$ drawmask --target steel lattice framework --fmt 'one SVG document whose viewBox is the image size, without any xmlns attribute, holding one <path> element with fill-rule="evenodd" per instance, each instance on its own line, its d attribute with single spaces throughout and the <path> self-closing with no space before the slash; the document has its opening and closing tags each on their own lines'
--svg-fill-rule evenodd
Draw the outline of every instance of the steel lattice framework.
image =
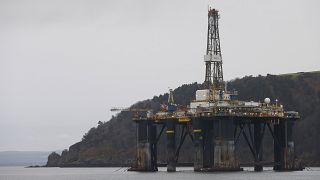
<svg viewBox="0 0 320 180">
<path fill-rule="evenodd" d="M 224 84 L 223 80 L 222 59 L 220 43 L 219 30 L 219 15 L 218 11 L 214 9 L 210 9 L 208 12 L 208 22 L 207 43 L 207 49 L 206 54 L 204 58 L 206 66 L 205 81 L 209 89 L 211 87 L 215 89 L 223 89 Z"/>
</svg>

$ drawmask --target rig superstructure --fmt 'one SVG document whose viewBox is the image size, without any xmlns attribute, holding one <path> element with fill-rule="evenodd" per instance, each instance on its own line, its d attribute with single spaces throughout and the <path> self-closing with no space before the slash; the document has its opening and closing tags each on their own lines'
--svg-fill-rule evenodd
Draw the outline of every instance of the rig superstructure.
<svg viewBox="0 0 320 180">
<path fill-rule="evenodd" d="M 194 171 L 235 171 L 242 170 L 235 154 L 236 144 L 242 134 L 253 156 L 255 171 L 263 171 L 262 157 L 263 151 L 262 142 L 266 128 L 271 133 L 274 143 L 274 170 L 297 170 L 302 168 L 294 155 L 294 144 L 292 134 L 292 127 L 295 121 L 300 119 L 298 112 L 290 111 L 284 111 L 283 106 L 278 103 L 272 104 L 269 98 L 265 98 L 263 102 L 247 102 L 237 100 L 238 91 L 228 91 L 227 87 L 223 79 L 222 59 L 219 32 L 219 12 L 215 9 L 209 9 L 208 14 L 208 22 L 207 45 L 206 53 L 204 57 L 205 67 L 205 89 L 197 90 L 195 100 L 191 102 L 189 106 L 181 108 L 174 104 L 173 91 L 170 90 L 166 111 L 162 111 L 153 113 L 151 110 L 145 110 L 145 115 L 137 117 L 133 119 L 137 126 L 137 161 L 130 170 L 143 171 L 157 171 L 157 144 L 161 135 L 165 132 L 167 143 L 167 171 L 176 171 L 176 167 L 180 150 L 187 135 L 192 139 L 194 150 Z M 182 126 L 181 138 L 177 142 L 176 131 L 176 126 Z M 156 131 L 161 128 L 160 132 Z"/>
</svg>

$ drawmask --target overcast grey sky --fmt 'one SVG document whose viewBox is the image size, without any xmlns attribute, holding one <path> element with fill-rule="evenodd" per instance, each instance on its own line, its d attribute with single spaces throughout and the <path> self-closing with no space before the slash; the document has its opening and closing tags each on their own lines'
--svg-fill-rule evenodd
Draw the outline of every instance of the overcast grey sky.
<svg viewBox="0 0 320 180">
<path fill-rule="evenodd" d="M 128 106 L 137 101 L 146 99 L 167 92 L 168 87 L 175 88 L 184 83 L 204 82 L 204 66 L 203 57 L 206 47 L 207 15 L 208 4 L 221 11 L 220 32 L 225 80 L 229 80 L 247 75 L 269 74 L 319 70 L 320 36 L 320 1 L 316 0 L 198 0 L 107 0 L 103 1 L 65 0 L 0 0 L 0 150 L 50 150 L 63 149 L 80 140 L 84 133 L 101 121 L 108 121 L 112 114 L 106 110 L 114 106 Z"/>
</svg>

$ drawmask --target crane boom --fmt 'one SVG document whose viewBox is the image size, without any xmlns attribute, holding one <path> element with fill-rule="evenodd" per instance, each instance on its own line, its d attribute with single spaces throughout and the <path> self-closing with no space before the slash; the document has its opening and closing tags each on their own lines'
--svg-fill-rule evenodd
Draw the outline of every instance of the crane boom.
<svg viewBox="0 0 320 180">
<path fill-rule="evenodd" d="M 114 107 L 109 110 L 113 112 L 119 111 L 130 112 L 144 112 L 151 111 L 151 109 L 136 108 L 128 108 L 118 107 Z"/>
</svg>

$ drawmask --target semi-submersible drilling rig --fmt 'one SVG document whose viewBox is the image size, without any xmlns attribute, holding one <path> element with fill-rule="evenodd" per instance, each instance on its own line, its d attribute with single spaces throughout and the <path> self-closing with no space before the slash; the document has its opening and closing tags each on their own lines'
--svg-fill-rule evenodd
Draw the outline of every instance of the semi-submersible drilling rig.
<svg viewBox="0 0 320 180">
<path fill-rule="evenodd" d="M 194 171 L 233 171 L 242 170 L 236 157 L 235 152 L 235 145 L 241 136 L 243 136 L 253 156 L 254 162 L 254 171 L 263 171 L 262 154 L 262 143 L 266 128 L 273 137 L 274 153 L 274 160 L 273 164 L 274 170 L 284 171 L 285 170 L 299 170 L 301 167 L 295 158 L 294 151 L 294 144 L 292 134 L 292 128 L 295 122 L 300 118 L 298 112 L 288 111 L 284 111 L 283 106 L 277 103 L 271 104 L 269 98 L 265 98 L 264 102 L 247 102 L 237 100 L 237 91 L 228 91 L 223 78 L 222 60 L 218 25 L 219 15 L 217 9 L 209 9 L 208 14 L 207 49 L 204 58 L 206 70 L 205 77 L 205 83 L 206 89 L 197 90 L 195 100 L 191 102 L 189 106 L 181 109 L 173 101 L 173 94 L 170 89 L 169 98 L 166 110 L 154 113 L 150 111 L 146 112 L 144 116 L 140 116 L 133 119 L 137 126 L 137 153 L 136 162 L 130 170 L 143 171 L 157 171 L 157 144 L 162 134 L 166 134 L 167 163 L 167 171 L 171 172 L 175 171 L 180 150 L 187 136 L 192 139 L 194 150 Z M 180 137 L 177 137 L 176 129 L 180 125 L 182 130 Z"/>
</svg>

